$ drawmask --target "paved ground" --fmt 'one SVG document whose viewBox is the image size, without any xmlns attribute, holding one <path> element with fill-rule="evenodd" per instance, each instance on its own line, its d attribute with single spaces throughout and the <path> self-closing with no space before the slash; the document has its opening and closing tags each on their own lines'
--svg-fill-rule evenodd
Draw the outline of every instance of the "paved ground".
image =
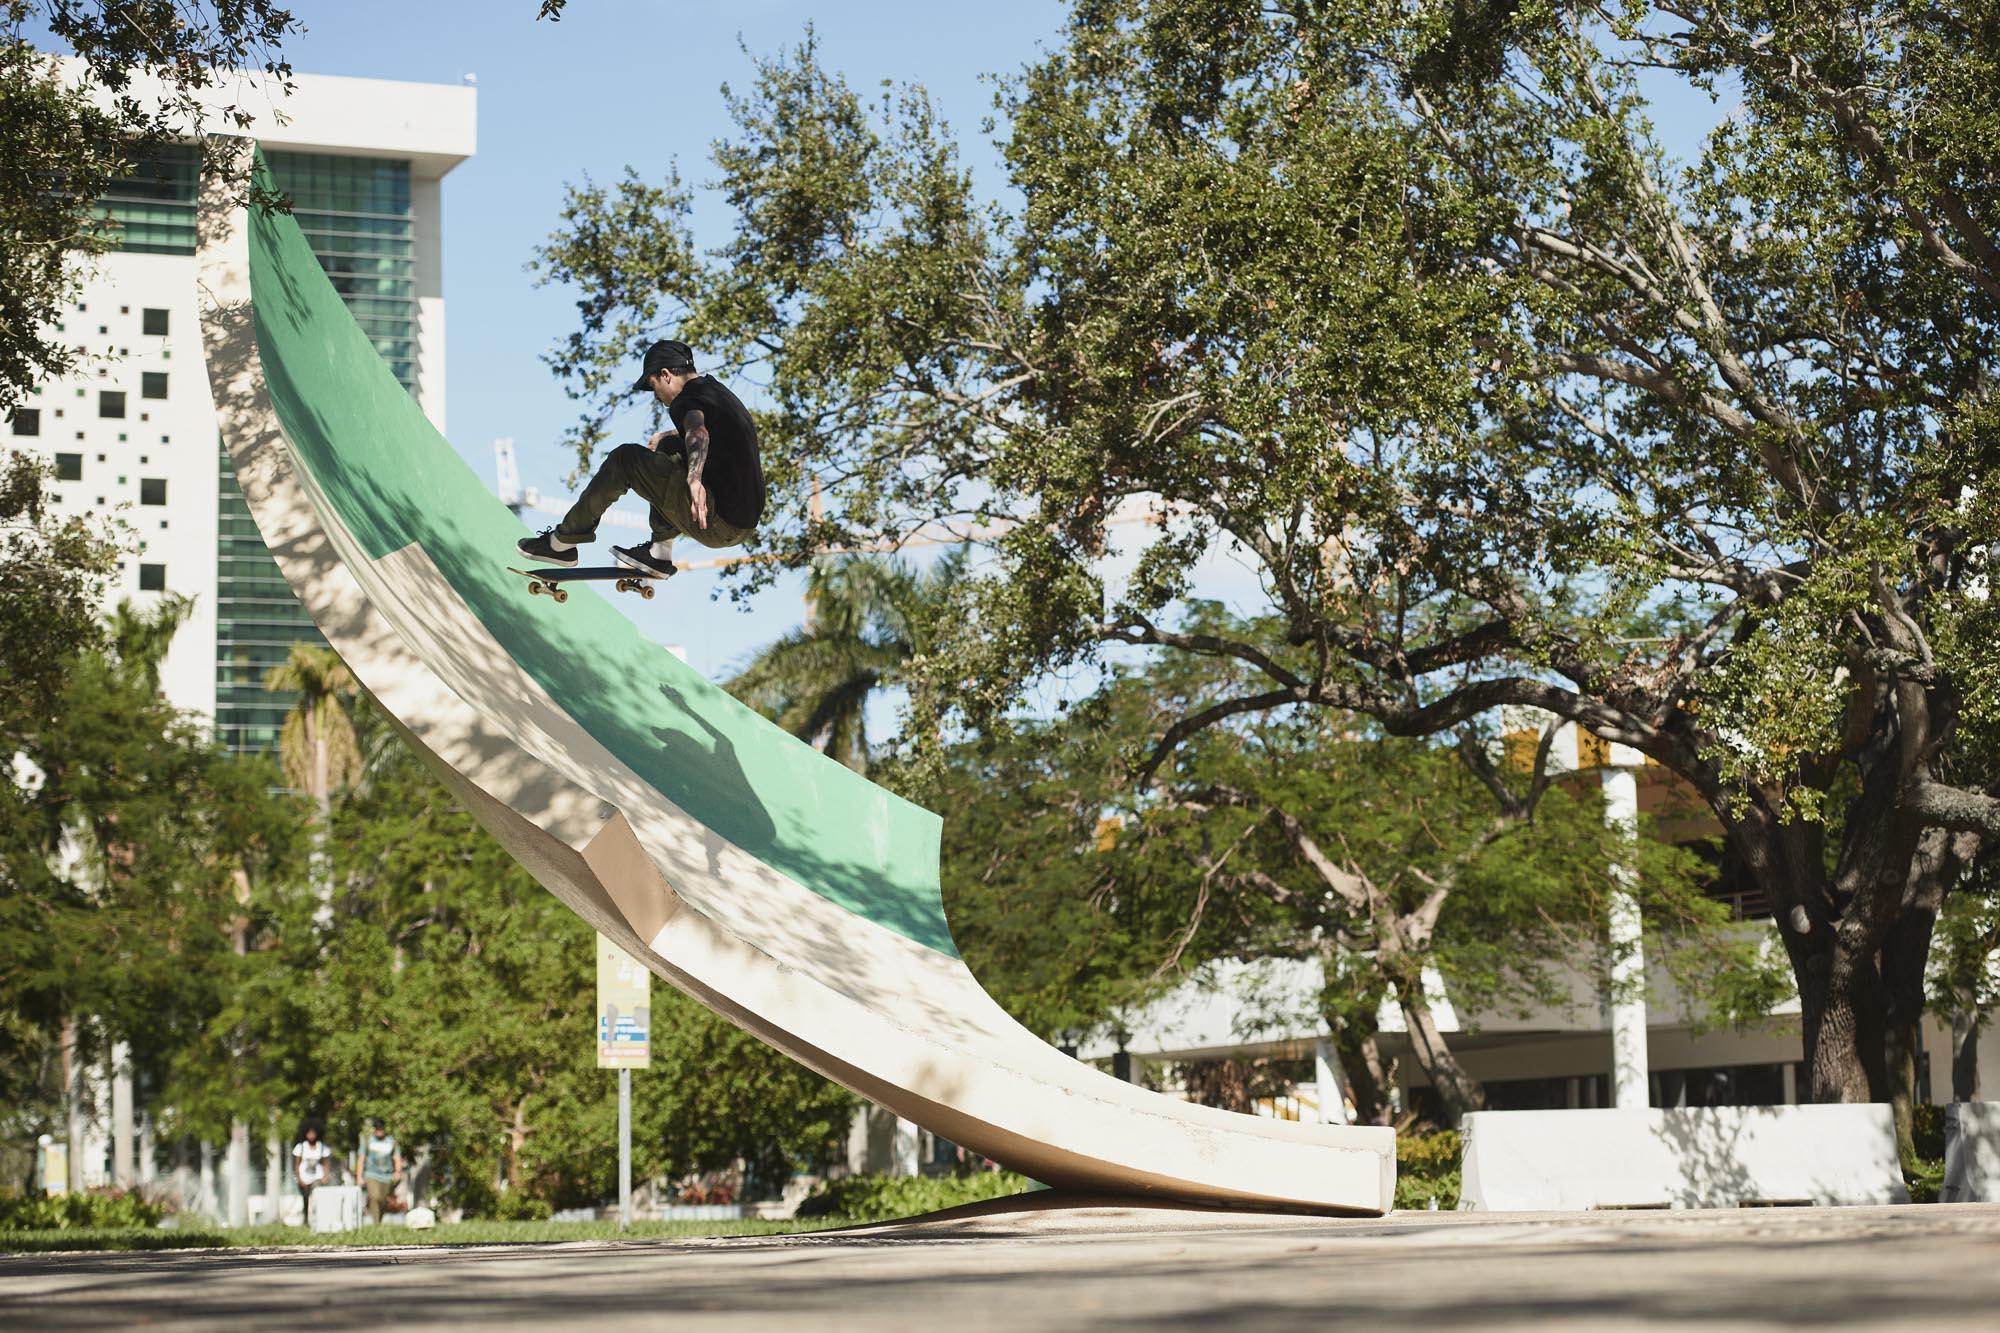
<svg viewBox="0 0 2000 1333">
<path fill-rule="evenodd" d="M 664 1322 L 722 1328 L 1023 1329 L 1209 1324 L 1248 1327 L 1611 1329 L 1676 1324 L 1703 1329 L 1993 1327 L 2000 1318 L 2000 1205 L 1573 1214 L 1405 1214 L 1369 1221 L 1217 1214 L 1193 1210 L 1041 1203 L 965 1210 L 920 1222 L 794 1237 L 485 1248 L 222 1251 L 0 1257 L 0 1328 L 283 1326 L 346 1330 L 470 1321 L 483 1326 L 575 1325 L 597 1333 Z"/>
</svg>

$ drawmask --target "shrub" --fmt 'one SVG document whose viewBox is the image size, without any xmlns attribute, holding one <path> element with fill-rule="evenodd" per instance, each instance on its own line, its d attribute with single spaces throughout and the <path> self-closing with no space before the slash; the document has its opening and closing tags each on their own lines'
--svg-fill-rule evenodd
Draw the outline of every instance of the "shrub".
<svg viewBox="0 0 2000 1333">
<path fill-rule="evenodd" d="M 1462 1141 L 1457 1131 L 1444 1130 L 1432 1133 L 1399 1133 L 1397 1137 L 1397 1176 L 1394 1206 L 1398 1209 L 1422 1210 L 1430 1207 L 1433 1199 L 1438 1210 L 1456 1209 L 1460 1198 Z"/>
<path fill-rule="evenodd" d="M 100 1230 L 156 1227 L 166 1212 L 162 1206 L 148 1202 L 129 1192 L 107 1192 L 0 1198 L 0 1231 L 55 1230 Z"/>
<path fill-rule="evenodd" d="M 937 1177 L 913 1176 L 856 1175 L 822 1183 L 798 1208 L 797 1217 L 842 1217 L 862 1221 L 886 1220 L 916 1215 L 1018 1193 L 1034 1187 L 1034 1182 L 1020 1174 L 1002 1171 Z"/>
<path fill-rule="evenodd" d="M 1917 1104 L 1912 1109 L 1912 1133 L 1914 1156 L 1902 1162 L 1903 1174 L 1913 1203 L 1932 1203 L 1938 1200 L 1944 1178 L 1945 1137 L 1944 1107 L 1928 1104 Z"/>
<path fill-rule="evenodd" d="M 495 1220 L 510 1221 L 547 1221 L 553 1212 L 549 1201 L 530 1195 L 523 1191 L 511 1191 L 495 1195 L 490 1207 L 483 1210 L 481 1215 Z"/>
</svg>

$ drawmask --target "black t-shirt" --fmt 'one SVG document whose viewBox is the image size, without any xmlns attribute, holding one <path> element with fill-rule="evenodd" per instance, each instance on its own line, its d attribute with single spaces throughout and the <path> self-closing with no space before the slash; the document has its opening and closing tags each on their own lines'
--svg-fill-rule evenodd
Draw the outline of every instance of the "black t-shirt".
<svg viewBox="0 0 2000 1333">
<path fill-rule="evenodd" d="M 701 410 L 711 440 L 701 479 L 710 496 L 713 511 L 735 527 L 752 528 L 760 519 L 765 505 L 765 483 L 761 468 L 758 437 L 752 418 L 740 400 L 711 376 L 701 375 L 684 386 L 667 409 L 675 428 L 684 431 L 685 418 L 695 409 Z"/>
</svg>

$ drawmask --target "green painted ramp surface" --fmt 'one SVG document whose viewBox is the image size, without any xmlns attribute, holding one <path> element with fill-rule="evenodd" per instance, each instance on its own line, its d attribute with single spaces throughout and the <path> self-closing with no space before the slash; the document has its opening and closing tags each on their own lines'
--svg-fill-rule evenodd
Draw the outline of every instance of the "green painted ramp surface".
<svg viewBox="0 0 2000 1333">
<path fill-rule="evenodd" d="M 937 817 L 884 791 L 765 721 L 646 637 L 603 597 L 579 588 L 565 605 L 527 597 L 520 578 L 507 573 L 523 525 L 485 487 L 392 376 L 333 290 L 292 217 L 249 210 L 249 243 L 258 347 L 272 402 L 298 457 L 337 519 L 374 559 L 417 543 L 504 649 L 594 738 L 671 802 L 728 841 L 840 906 L 925 946 L 956 957 L 939 896 Z"/>
</svg>

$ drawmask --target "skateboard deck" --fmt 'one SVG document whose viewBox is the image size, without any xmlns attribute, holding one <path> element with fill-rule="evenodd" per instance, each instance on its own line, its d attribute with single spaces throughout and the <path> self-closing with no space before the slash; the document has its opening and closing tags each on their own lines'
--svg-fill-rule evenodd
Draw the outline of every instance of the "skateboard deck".
<svg viewBox="0 0 2000 1333">
<path fill-rule="evenodd" d="M 559 603 L 567 601 L 568 592 L 562 585 L 575 582 L 611 582 L 619 592 L 635 592 L 649 601 L 655 594 L 654 585 L 664 581 L 667 576 L 643 573 L 624 566 L 566 568 L 553 566 L 539 570 L 527 570 L 509 566 L 507 571 L 528 579 L 528 590 L 531 595 L 547 595 Z"/>
</svg>

